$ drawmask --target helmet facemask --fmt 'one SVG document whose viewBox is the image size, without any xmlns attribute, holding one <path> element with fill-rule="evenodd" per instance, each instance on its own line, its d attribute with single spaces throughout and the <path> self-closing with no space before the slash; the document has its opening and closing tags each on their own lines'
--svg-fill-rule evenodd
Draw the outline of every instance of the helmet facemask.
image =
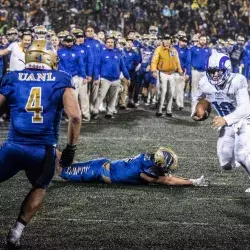
<svg viewBox="0 0 250 250">
<path fill-rule="evenodd" d="M 231 74 L 231 68 L 232 70 L 230 58 L 226 55 L 222 53 L 215 52 L 209 57 L 207 71 L 206 69 L 206 73 L 208 80 L 212 85 L 217 86 L 221 86 L 225 84 L 228 80 Z"/>
<path fill-rule="evenodd" d="M 213 85 L 223 85 L 228 79 L 230 75 L 230 71 L 224 68 L 225 69 L 213 68 L 209 68 L 206 73 L 210 83 Z"/>
<path fill-rule="evenodd" d="M 155 162 L 162 171 L 166 174 L 173 170 L 177 169 L 178 165 L 178 160 L 177 156 L 171 149 L 162 147 L 155 152 L 154 156 L 154 160 Z"/>
</svg>

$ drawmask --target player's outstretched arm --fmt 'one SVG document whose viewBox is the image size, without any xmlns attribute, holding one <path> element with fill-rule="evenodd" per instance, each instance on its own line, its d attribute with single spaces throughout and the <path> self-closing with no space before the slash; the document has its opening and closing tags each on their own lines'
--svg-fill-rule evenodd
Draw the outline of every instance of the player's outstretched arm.
<svg viewBox="0 0 250 250">
<path fill-rule="evenodd" d="M 66 88 L 63 97 L 63 101 L 64 109 L 68 117 L 69 121 L 68 126 L 67 141 L 67 145 L 65 149 L 64 149 L 62 153 L 61 160 L 62 166 L 66 167 L 72 164 L 74 157 L 75 153 L 81 126 L 81 115 L 80 108 L 74 93 L 74 90 L 70 88 Z"/>
<path fill-rule="evenodd" d="M 0 50 L 0 56 L 2 56 L 7 55 L 11 53 L 11 51 L 6 48 L 7 49 L 4 49 Z"/>
<path fill-rule="evenodd" d="M 141 173 L 140 177 L 149 182 L 154 183 L 166 185 L 177 186 L 208 186 L 208 180 L 204 178 L 204 176 L 199 177 L 201 178 L 193 179 L 187 179 L 180 177 L 170 175 L 166 176 L 160 176 L 157 178 L 153 178 L 143 173 Z"/>
</svg>

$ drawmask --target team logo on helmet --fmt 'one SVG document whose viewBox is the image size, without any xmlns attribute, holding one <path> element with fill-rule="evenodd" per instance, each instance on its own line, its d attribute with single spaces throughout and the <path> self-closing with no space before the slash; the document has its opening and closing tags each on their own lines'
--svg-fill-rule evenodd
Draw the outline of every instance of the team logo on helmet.
<svg viewBox="0 0 250 250">
<path fill-rule="evenodd" d="M 154 160 L 157 165 L 162 168 L 163 172 L 166 173 L 172 170 L 173 170 L 177 169 L 178 165 L 178 158 L 177 156 L 171 149 L 163 147 L 161 147 L 155 152 L 154 156 Z"/>
<path fill-rule="evenodd" d="M 34 40 L 28 49 L 25 54 L 25 60 L 26 68 L 47 69 L 57 69 L 57 64 L 58 60 L 57 58 L 57 54 L 53 46 L 50 42 L 48 42 L 45 40 Z"/>
</svg>

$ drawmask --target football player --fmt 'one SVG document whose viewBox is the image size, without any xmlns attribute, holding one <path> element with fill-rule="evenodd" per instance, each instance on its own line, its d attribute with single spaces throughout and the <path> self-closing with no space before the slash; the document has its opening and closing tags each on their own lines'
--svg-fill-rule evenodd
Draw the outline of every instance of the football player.
<svg viewBox="0 0 250 250">
<path fill-rule="evenodd" d="M 230 59 L 226 54 L 214 52 L 209 58 L 207 71 L 205 76 L 200 80 L 197 92 L 194 99 L 192 115 L 194 120 L 201 120 L 205 117 L 197 117 L 195 112 L 196 104 L 200 99 L 207 99 L 218 114 L 212 121 L 212 127 L 219 130 L 219 137 L 217 143 L 217 152 L 221 167 L 226 170 L 230 170 L 235 167 L 235 161 L 237 161 L 246 171 L 250 177 L 250 105 L 247 81 L 245 77 L 238 73 L 232 73 L 232 69 Z"/>
<path fill-rule="evenodd" d="M 65 168 L 61 168 L 60 164 L 57 164 L 57 172 L 60 177 L 66 180 L 74 182 L 88 182 L 95 181 L 105 183 L 141 184 L 154 183 L 168 185 L 179 185 L 208 186 L 208 180 L 202 176 L 196 179 L 187 179 L 171 175 L 169 173 L 178 167 L 178 159 L 175 153 L 169 148 L 160 147 L 159 149 L 151 153 L 144 153 L 132 158 L 111 161 L 107 158 L 101 158 L 85 162 L 74 163 L 69 167 Z M 59 154 L 58 159 L 61 158 Z"/>
<path fill-rule="evenodd" d="M 10 128 L 8 138 L 0 149 L 0 182 L 6 181 L 23 169 L 32 187 L 22 203 L 19 215 L 14 225 L 9 231 L 6 241 L 8 248 L 17 248 L 20 244 L 20 240 L 23 230 L 36 213 L 41 206 L 45 196 L 46 190 L 54 174 L 55 168 L 56 152 L 56 148 L 62 111 L 64 109 L 69 118 L 67 142 L 67 147 L 63 150 L 60 163 L 64 166 L 69 166 L 73 160 L 80 131 L 81 119 L 79 106 L 72 88 L 71 78 L 67 73 L 57 71 L 57 56 L 52 46 L 44 40 L 35 40 L 25 54 L 25 58 L 26 68 L 22 71 L 15 71 L 7 73 L 3 79 L 0 91 L 0 107 L 7 103 L 10 109 L 11 117 Z"/>
</svg>

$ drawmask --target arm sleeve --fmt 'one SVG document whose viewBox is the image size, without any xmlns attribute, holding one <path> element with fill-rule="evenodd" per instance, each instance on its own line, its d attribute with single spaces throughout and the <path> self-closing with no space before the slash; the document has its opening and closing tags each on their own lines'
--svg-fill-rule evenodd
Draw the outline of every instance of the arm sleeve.
<svg viewBox="0 0 250 250">
<path fill-rule="evenodd" d="M 86 65 L 83 61 L 82 57 L 79 55 L 78 54 L 78 58 L 77 60 L 79 72 L 78 73 L 81 77 L 85 79 L 86 77 L 86 72 L 85 68 L 86 70 Z"/>
<path fill-rule="evenodd" d="M 0 94 L 4 95 L 6 97 L 10 96 L 15 90 L 14 88 L 13 81 L 11 79 L 11 73 L 7 73 L 4 77 L 1 84 L 0 90 Z"/>
<path fill-rule="evenodd" d="M 91 76 L 92 77 L 94 70 L 94 64 L 93 55 L 91 50 L 87 48 L 86 53 L 87 51 L 87 76 Z"/>
<path fill-rule="evenodd" d="M 126 67 L 124 61 L 122 57 L 120 57 L 120 71 L 122 72 L 126 79 L 130 79 L 130 76 Z"/>
<path fill-rule="evenodd" d="M 151 69 L 152 71 L 156 71 L 157 69 L 157 67 L 159 59 L 159 55 L 160 47 L 156 48 L 156 49 L 153 56 L 151 63 Z"/>
<path fill-rule="evenodd" d="M 182 71 L 182 70 L 179 57 L 178 51 L 175 49 L 174 48 L 175 52 L 175 59 L 177 64 L 178 72 L 181 73 Z"/>
<path fill-rule="evenodd" d="M 95 61 L 94 66 L 94 80 L 98 80 L 100 76 L 101 70 L 102 52 L 98 57 L 98 60 Z"/>
<path fill-rule="evenodd" d="M 11 43 L 7 48 L 8 50 L 12 52 L 13 48 L 15 43 Z"/>
<path fill-rule="evenodd" d="M 186 63 L 185 61 L 186 74 L 190 76 L 191 74 L 191 56 L 190 49 L 188 49 L 187 52 Z"/>
<path fill-rule="evenodd" d="M 247 81 L 245 77 L 242 77 L 238 90 L 236 92 L 236 98 L 237 106 L 235 110 L 231 113 L 228 115 L 224 116 L 224 118 L 229 126 L 238 122 L 242 119 L 247 117 L 250 116 L 250 103 L 247 85 Z"/>
</svg>

